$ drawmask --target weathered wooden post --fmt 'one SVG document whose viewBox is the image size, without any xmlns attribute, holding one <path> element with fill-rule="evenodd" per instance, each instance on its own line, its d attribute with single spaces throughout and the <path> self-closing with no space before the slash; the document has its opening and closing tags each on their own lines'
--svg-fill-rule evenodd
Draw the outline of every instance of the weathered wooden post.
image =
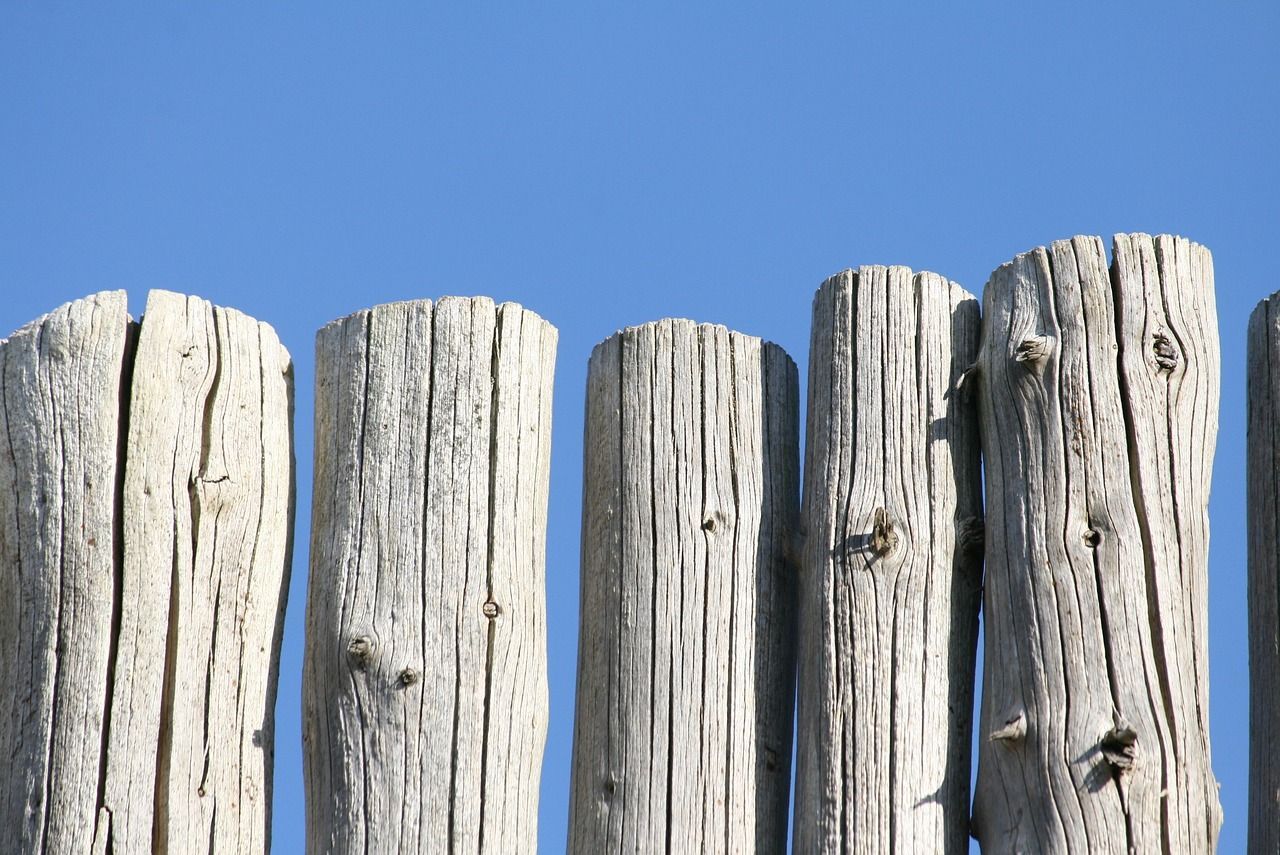
<svg viewBox="0 0 1280 855">
<path fill-rule="evenodd" d="M 985 289 L 984 335 L 978 364 L 987 507 L 984 689 L 974 831 L 985 852 L 1206 852 L 1215 848 L 1221 815 L 1210 759 L 1207 705 L 1206 607 L 1207 502 L 1217 423 L 1219 354 L 1209 251 L 1182 238 L 1118 235 L 1109 274 L 1101 239 L 1081 236 L 1023 254 L 995 271 Z"/>
<path fill-rule="evenodd" d="M 327 325 L 317 336 L 315 477 L 304 683 L 304 730 L 309 852 L 436 851 L 504 853 L 535 852 L 539 780 L 547 719 L 545 547 L 555 329 L 530 311 L 481 297 L 380 305 Z"/>
<path fill-rule="evenodd" d="M 977 355 L 979 306 L 971 294 L 936 274 L 876 266 L 844 271 L 825 282 L 814 299 L 804 488 L 797 787 L 794 852 L 965 852 L 967 847 L 972 706 L 981 566 L 982 522 L 977 414 L 960 378 Z"/>
<path fill-rule="evenodd" d="M 797 500 L 797 380 L 794 364 L 779 347 L 716 326 L 666 320 L 622 331 L 595 347 L 588 370 L 582 546 L 582 607 L 569 843 L 569 852 L 783 852 L 786 844 L 794 674 L 795 581 L 787 554 Z"/>
<path fill-rule="evenodd" d="M 7 852 L 115 851 L 262 852 L 268 849 L 277 664 L 290 557 L 292 513 L 291 369 L 288 355 L 268 326 L 196 298 L 152 291 L 141 328 L 131 325 L 123 291 L 78 300 L 25 327 L 0 345 L 0 643 L 13 654 L 0 659 L 0 754 L 10 766 L 0 782 L 0 822 Z"/>
<path fill-rule="evenodd" d="M 1250 853 L 1272 853 L 1280 851 L 1280 628 L 1280 291 L 1258 304 L 1250 319 L 1248 330 L 1248 589 L 1250 656 L 1250 740 L 1248 846 Z"/>
</svg>

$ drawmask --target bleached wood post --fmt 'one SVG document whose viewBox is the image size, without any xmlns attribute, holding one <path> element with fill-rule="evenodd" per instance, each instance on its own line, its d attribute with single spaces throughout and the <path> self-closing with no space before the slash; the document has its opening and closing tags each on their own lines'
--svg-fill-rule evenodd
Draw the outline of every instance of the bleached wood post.
<svg viewBox="0 0 1280 855">
<path fill-rule="evenodd" d="M 308 851 L 324 853 L 414 851 L 511 853 L 535 851 L 538 790 L 547 719 L 545 547 L 555 329 L 530 311 L 484 298 L 447 298 L 381 305 L 329 324 L 317 336 L 315 480 L 304 684 L 304 728 Z"/>
<path fill-rule="evenodd" d="M 783 852 L 786 844 L 794 674 L 795 574 L 786 557 L 797 498 L 797 380 L 794 364 L 779 347 L 717 326 L 666 320 L 622 331 L 595 347 L 588 369 L 582 548 L 582 602 L 569 839 L 569 852 Z"/>
<path fill-rule="evenodd" d="M 984 690 L 974 827 L 984 852 L 1208 852 L 1215 848 L 1221 815 L 1210 759 L 1207 705 L 1206 602 L 1207 502 L 1217 423 L 1220 362 L 1209 251 L 1182 238 L 1118 235 L 1110 274 L 1100 238 L 1078 237 L 1022 254 L 993 273 L 984 294 L 985 330 L 979 361 L 987 508 Z"/>
<path fill-rule="evenodd" d="M 1258 304 L 1250 318 L 1248 330 L 1248 585 L 1250 657 L 1250 736 L 1248 846 L 1250 853 L 1272 853 L 1280 851 L 1280 291 Z"/>
<path fill-rule="evenodd" d="M 275 692 L 292 523 L 291 369 L 288 355 L 268 326 L 196 298 L 152 291 L 140 329 L 130 323 L 123 291 L 78 300 L 25 327 L 0 345 L 3 395 L 0 428 L 0 641 L 13 654 L 0 660 L 0 752 L 9 766 L 0 781 L 0 828 L 5 829 L 5 852 L 265 852 L 269 845 Z"/>
<path fill-rule="evenodd" d="M 972 705 L 981 566 L 982 519 L 976 410 L 960 379 L 977 354 L 979 306 L 971 294 L 936 274 L 876 266 L 845 271 L 827 280 L 815 295 L 810 357 L 803 528 L 797 787 L 794 852 L 967 852 Z"/>
</svg>

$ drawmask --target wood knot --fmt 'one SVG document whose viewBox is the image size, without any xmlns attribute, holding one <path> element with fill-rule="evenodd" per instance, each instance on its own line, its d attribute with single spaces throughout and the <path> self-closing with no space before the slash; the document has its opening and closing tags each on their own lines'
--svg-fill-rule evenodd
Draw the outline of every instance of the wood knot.
<svg viewBox="0 0 1280 855">
<path fill-rule="evenodd" d="M 766 747 L 763 753 L 764 759 L 764 763 L 766 770 L 772 772 L 777 771 L 778 765 L 778 758 L 777 754 L 773 749 Z"/>
<path fill-rule="evenodd" d="M 398 680 L 400 686 L 406 688 L 416 684 L 421 678 L 420 673 L 412 667 L 406 667 L 399 673 Z"/>
<path fill-rule="evenodd" d="M 1122 774 L 1132 769 L 1138 760 L 1137 732 L 1126 723 L 1118 720 L 1113 728 L 1103 735 L 1098 745 L 1104 757 L 1116 773 Z"/>
<path fill-rule="evenodd" d="M 1004 742 L 1010 744 L 1020 742 L 1025 738 L 1027 727 L 1025 714 L 1021 711 L 1007 717 L 1003 725 L 991 733 L 989 737 L 990 741 Z"/>
<path fill-rule="evenodd" d="M 482 607 L 482 611 L 485 617 L 489 619 L 495 619 L 500 613 L 500 606 L 495 602 L 490 600 L 485 602 Z"/>
<path fill-rule="evenodd" d="M 962 553 L 968 555 L 982 554 L 985 544 L 985 519 L 980 516 L 970 516 L 960 521 L 957 530 L 957 543 Z"/>
<path fill-rule="evenodd" d="M 887 510 L 881 506 L 874 511 L 872 531 L 868 545 L 875 555 L 887 555 L 898 545 L 899 539 Z"/>
<path fill-rule="evenodd" d="M 1177 367 L 1179 356 L 1177 349 L 1168 337 L 1163 334 L 1157 334 L 1154 338 L 1153 347 L 1154 360 L 1159 370 L 1169 372 Z"/>
<path fill-rule="evenodd" d="M 347 646 L 347 654 L 350 665 L 358 670 L 364 670 L 373 659 L 374 643 L 370 636 L 358 635 L 351 638 Z"/>
<path fill-rule="evenodd" d="M 1040 335 L 1035 335 L 1022 340 L 1016 347 L 1014 351 L 1014 360 L 1020 363 L 1038 362 L 1047 356 L 1049 348 L 1049 341 L 1047 337 Z"/>
<path fill-rule="evenodd" d="M 615 779 L 611 776 L 607 776 L 602 783 L 602 791 L 606 799 L 610 799 L 615 794 L 617 787 Z"/>
<path fill-rule="evenodd" d="M 1095 549 L 1099 547 L 1102 541 L 1102 534 L 1097 528 L 1089 527 L 1083 533 L 1082 538 L 1086 547 L 1090 549 Z"/>
</svg>

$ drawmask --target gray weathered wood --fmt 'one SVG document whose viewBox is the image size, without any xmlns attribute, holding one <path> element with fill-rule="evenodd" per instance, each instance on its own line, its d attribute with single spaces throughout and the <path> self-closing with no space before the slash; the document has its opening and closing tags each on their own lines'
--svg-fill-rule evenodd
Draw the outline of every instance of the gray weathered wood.
<svg viewBox="0 0 1280 855">
<path fill-rule="evenodd" d="M 956 390 L 977 352 L 980 307 L 971 294 L 936 274 L 876 266 L 844 271 L 825 282 L 814 299 L 804 488 L 797 789 L 794 835 L 795 852 L 967 852 L 972 707 L 981 564 L 981 492 L 976 414 L 966 390 Z"/>
<path fill-rule="evenodd" d="M 380 305 L 331 323 L 317 335 L 316 430 L 311 563 L 303 695 L 308 850 L 312 852 L 535 852 L 538 789 L 547 718 L 545 547 L 555 329 L 515 303 L 496 306 L 487 297 Z"/>
<path fill-rule="evenodd" d="M 1250 733 L 1248 851 L 1259 855 L 1280 852 L 1280 291 L 1258 304 L 1250 318 L 1248 330 L 1248 587 L 1250 655 Z"/>
<path fill-rule="evenodd" d="M 131 332 L 123 291 L 71 303 L 18 332 L 0 347 L 4 364 L 3 432 L 9 451 L 0 458 L 0 608 L 8 609 L 0 628 L 24 654 L 0 681 L 0 750 L 14 761 L 14 773 L 0 785 L 1 827 L 12 830 L 15 849 L 25 852 L 264 852 L 268 847 L 275 688 L 292 522 L 291 380 L 289 357 L 268 326 L 195 298 L 152 291 L 140 331 Z"/>
<path fill-rule="evenodd" d="M 0 409 L 0 640 L 7 655 L 0 657 L 0 754 L 6 766 L 0 778 L 0 821 L 6 852 L 81 852 L 92 838 L 98 807 L 112 652 L 113 596 L 119 545 L 117 494 L 122 467 L 119 455 L 122 389 L 129 320 L 124 292 L 109 292 L 70 303 L 22 328 L 0 344 L 3 404 Z"/>
<path fill-rule="evenodd" d="M 984 688 L 974 829 L 985 852 L 1206 852 L 1215 848 L 1221 813 L 1210 763 L 1207 711 L 1206 599 L 1207 501 L 1217 422 L 1219 359 L 1211 261 L 1206 249 L 1180 238 L 1118 235 L 1110 274 L 1100 238 L 1079 237 L 1020 255 L 994 272 L 984 294 L 985 333 L 978 363 L 987 507 Z"/>
<path fill-rule="evenodd" d="M 720 327 L 668 319 L 620 332 L 596 347 L 589 362 L 583 509 L 581 628 L 569 835 L 569 852 L 783 852 L 786 844 L 794 672 L 795 578 L 785 553 L 795 521 L 797 490 L 797 380 L 794 364 L 779 347 Z"/>
</svg>

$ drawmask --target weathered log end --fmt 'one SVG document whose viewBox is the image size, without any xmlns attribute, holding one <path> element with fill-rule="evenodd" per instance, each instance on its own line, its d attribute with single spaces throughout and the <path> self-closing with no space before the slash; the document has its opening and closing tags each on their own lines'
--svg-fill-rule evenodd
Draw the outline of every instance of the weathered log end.
<svg viewBox="0 0 1280 855">
<path fill-rule="evenodd" d="M 970 743 L 983 531 L 976 410 L 969 389 L 978 381 L 979 303 L 961 287 L 933 273 L 915 273 L 904 267 L 865 267 L 840 273 L 823 283 L 814 299 L 802 526 L 808 531 L 803 551 L 797 790 L 793 849 L 798 852 L 875 851 L 965 852 L 968 840 Z"/>
<path fill-rule="evenodd" d="M 517 304 L 451 297 L 380 305 L 331 323 L 318 332 L 316 347 L 316 431 L 312 537 L 303 697 L 308 851 L 317 852 L 433 850 L 504 853 L 536 851 L 538 788 L 547 722 L 545 539 L 556 330 Z"/>
<path fill-rule="evenodd" d="M 782 852 L 786 845 L 794 687 L 795 578 L 791 550 L 798 496 L 798 381 L 794 364 L 779 347 L 717 326 L 665 320 L 624 330 L 597 346 L 589 363 L 584 457 L 581 626 L 569 838 L 569 852 Z"/>
<path fill-rule="evenodd" d="M 11 759 L 14 771 L 0 785 L 0 825 L 13 833 L 10 843 L 23 852 L 73 852 L 92 842 L 95 851 L 147 851 L 181 841 L 185 851 L 265 852 L 269 844 L 274 709 L 278 656 L 290 556 L 293 490 L 291 369 L 288 355 L 268 326 L 202 300 L 152 291 L 142 324 L 130 322 L 124 292 L 104 293 L 68 304 L 0 343 L 0 448 L 0 640 L 21 652 L 0 665 L 0 755 Z"/>
<path fill-rule="evenodd" d="M 979 391 L 987 501 L 983 730 L 994 735 L 1007 732 L 1006 709 L 1025 710 L 1024 750 L 1008 751 L 1008 738 L 982 742 L 974 810 L 974 832 L 985 851 L 1082 851 L 1098 841 L 1113 841 L 1117 851 L 1212 851 L 1222 817 L 1211 767 L 1207 713 L 1207 501 L 1218 413 L 1219 355 L 1209 251 L 1183 238 L 1116 235 L 1111 265 L 1097 237 L 1077 237 L 1024 253 L 995 271 L 986 287 Z"/>
</svg>

